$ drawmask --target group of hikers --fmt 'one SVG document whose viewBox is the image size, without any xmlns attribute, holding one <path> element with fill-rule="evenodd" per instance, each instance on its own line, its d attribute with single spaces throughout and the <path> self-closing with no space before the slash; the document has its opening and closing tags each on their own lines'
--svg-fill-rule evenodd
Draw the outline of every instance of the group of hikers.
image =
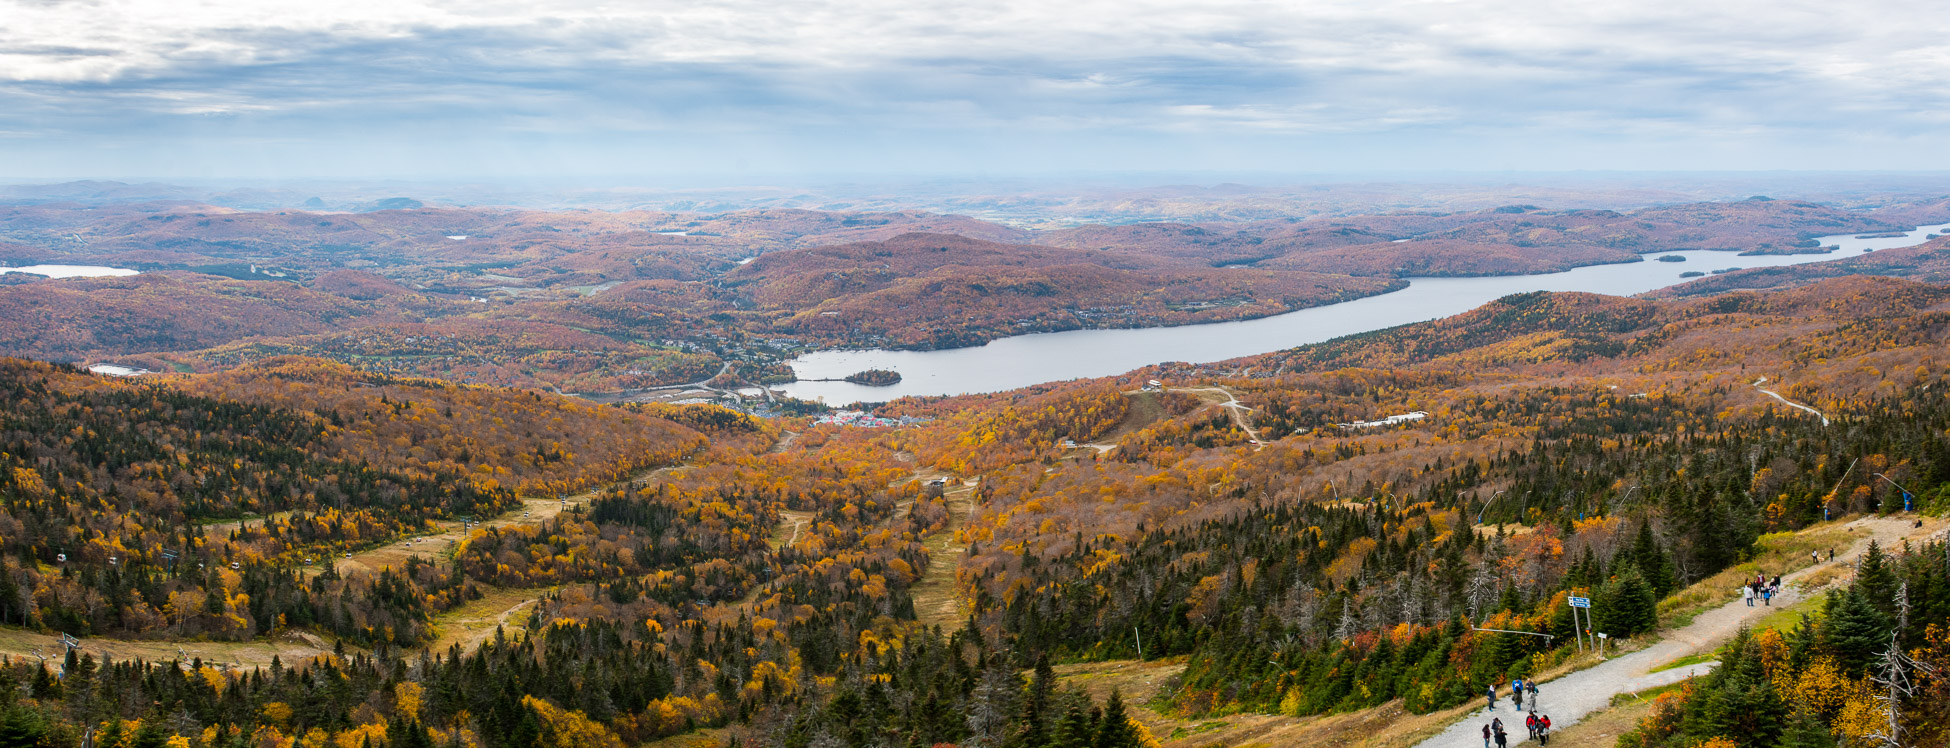
<svg viewBox="0 0 1950 748">
<path fill-rule="evenodd" d="M 1540 745 L 1548 745 L 1551 723 L 1550 716 L 1536 714 L 1538 688 L 1534 680 L 1527 682 L 1520 679 L 1513 679 L 1510 684 L 1511 697 L 1516 711 L 1523 712 L 1526 692 L 1531 703 L 1531 709 L 1526 718 L 1525 723 L 1530 739 L 1537 740 Z M 1506 748 L 1508 740 L 1504 725 L 1499 716 L 1483 727 L 1484 748 Z M 1491 683 L 1487 689 L 1488 706 L 1486 711 L 1494 712 L 1498 689 L 1497 684 Z"/>
<path fill-rule="evenodd" d="M 1778 575 L 1769 580 L 1764 573 L 1759 573 L 1754 580 L 1743 585 L 1742 591 L 1747 607 L 1753 607 L 1756 599 L 1760 599 L 1764 605 L 1771 607 L 1771 600 L 1781 589 L 1782 579 Z"/>
</svg>

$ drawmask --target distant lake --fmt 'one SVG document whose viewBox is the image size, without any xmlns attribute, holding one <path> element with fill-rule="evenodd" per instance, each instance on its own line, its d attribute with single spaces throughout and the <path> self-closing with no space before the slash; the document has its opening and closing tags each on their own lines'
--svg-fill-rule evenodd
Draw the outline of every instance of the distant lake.
<svg viewBox="0 0 1950 748">
<path fill-rule="evenodd" d="M 53 278 L 95 277 L 116 277 L 131 276 L 139 274 L 137 270 L 98 266 L 45 264 L 20 267 L 0 267 L 0 274 L 19 272 L 47 276 Z"/>
<path fill-rule="evenodd" d="M 1927 225 L 1894 237 L 1860 238 L 1853 234 L 1819 237 L 1820 246 L 1840 248 L 1824 254 L 1742 256 L 1732 252 L 1698 250 L 1659 253 L 1684 257 L 1684 262 L 1643 260 L 1635 263 L 1588 266 L 1550 274 L 1457 278 L 1409 278 L 1410 286 L 1394 292 L 1250 320 L 1156 328 L 1083 330 L 1006 337 L 975 347 L 931 351 L 833 350 L 810 353 L 790 362 L 798 377 L 837 379 L 868 368 L 899 371 L 903 381 L 887 387 L 871 387 L 840 381 L 799 381 L 779 387 L 794 398 L 821 399 L 832 405 L 889 400 L 904 396 L 946 395 L 1001 391 L 1052 381 L 1109 376 L 1167 361 L 1210 362 L 1286 349 L 1353 334 L 1456 315 L 1510 294 L 1538 291 L 1572 291 L 1628 296 L 1682 283 L 1684 272 L 1795 265 L 1858 256 L 1868 251 L 1916 245 L 1950 225 Z"/>
</svg>

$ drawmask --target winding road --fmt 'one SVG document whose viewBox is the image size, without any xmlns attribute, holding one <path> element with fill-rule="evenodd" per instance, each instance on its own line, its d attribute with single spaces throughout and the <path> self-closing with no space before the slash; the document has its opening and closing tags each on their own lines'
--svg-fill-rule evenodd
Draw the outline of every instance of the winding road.
<svg viewBox="0 0 1950 748">
<path fill-rule="evenodd" d="M 1225 397 L 1225 401 L 1217 403 L 1229 411 L 1237 424 L 1247 435 L 1256 449 L 1263 449 L 1265 442 L 1261 440 L 1257 430 L 1252 426 L 1248 416 L 1254 409 L 1244 405 L 1230 391 L 1220 387 L 1169 387 L 1167 391 L 1219 393 Z"/>
<path fill-rule="evenodd" d="M 1824 427 L 1830 425 L 1830 419 L 1819 411 L 1809 406 L 1794 402 L 1787 399 L 1774 391 L 1763 388 L 1762 385 L 1767 382 L 1767 378 L 1763 377 L 1753 383 L 1756 389 L 1791 407 L 1805 411 L 1819 417 Z"/>
</svg>

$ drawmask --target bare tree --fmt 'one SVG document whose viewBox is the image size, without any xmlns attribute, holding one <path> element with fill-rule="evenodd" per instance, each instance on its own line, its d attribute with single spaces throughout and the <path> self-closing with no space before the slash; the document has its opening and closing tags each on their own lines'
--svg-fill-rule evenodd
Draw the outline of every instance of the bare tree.
<svg viewBox="0 0 1950 748">
<path fill-rule="evenodd" d="M 1014 711 L 1015 701 L 1021 691 L 1021 681 L 1015 673 L 1004 665 L 1005 657 L 997 656 L 984 672 L 970 697 L 966 721 L 972 735 L 964 744 L 969 748 L 992 748 L 1002 743 L 1009 716 Z"/>
<path fill-rule="evenodd" d="M 1914 684 L 1909 675 L 1913 672 L 1929 672 L 1931 667 L 1908 656 L 1901 647 L 1900 637 L 1907 623 L 1910 608 L 1906 581 L 1900 585 L 1896 594 L 1898 621 L 1891 634 L 1891 641 L 1887 650 L 1881 654 L 1872 681 L 1880 691 L 1875 698 L 1886 718 L 1886 726 L 1864 736 L 1871 744 L 1887 748 L 1904 748 L 1900 709 L 1903 700 L 1914 697 Z"/>
<path fill-rule="evenodd" d="M 1476 572 L 1472 577 L 1465 592 L 1470 620 L 1481 620 L 1481 614 L 1484 607 L 1496 598 L 1499 593 L 1494 578 L 1489 572 L 1487 565 L 1479 563 Z"/>
<path fill-rule="evenodd" d="M 1404 574 L 1405 580 L 1399 586 L 1400 617 L 1401 621 L 1412 625 L 1420 623 L 1422 618 L 1423 598 L 1422 591 L 1417 579 L 1411 575 Z"/>
</svg>

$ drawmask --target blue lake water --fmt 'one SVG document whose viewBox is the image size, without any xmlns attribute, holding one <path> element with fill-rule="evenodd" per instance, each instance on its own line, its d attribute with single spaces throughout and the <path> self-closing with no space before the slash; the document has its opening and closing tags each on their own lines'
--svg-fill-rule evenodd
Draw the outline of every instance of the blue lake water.
<svg viewBox="0 0 1950 748">
<path fill-rule="evenodd" d="M 841 381 L 799 381 L 779 388 L 796 398 L 821 399 L 833 405 L 887 400 L 908 395 L 945 395 L 1000 391 L 1051 381 L 1108 376 L 1167 361 L 1210 362 L 1285 349 L 1357 333 L 1456 315 L 1510 294 L 1537 291 L 1575 291 L 1628 296 L 1682 283 L 1684 272 L 1792 265 L 1854 257 L 1867 251 L 1917 245 L 1950 227 L 1950 223 L 1921 227 L 1902 236 L 1866 239 L 1850 235 L 1820 237 L 1820 244 L 1840 248 L 1826 254 L 1740 256 L 1735 253 L 1705 250 L 1650 253 L 1643 262 L 1590 266 L 1549 274 L 1460 278 L 1411 278 L 1407 288 L 1389 293 L 1252 320 L 1156 328 L 1088 330 L 1023 335 L 998 339 L 982 346 L 934 351 L 833 350 L 811 353 L 790 362 L 800 378 L 838 378 L 870 368 L 898 371 L 903 381 L 888 387 L 869 387 Z M 1686 257 L 1684 262 L 1655 261 L 1666 254 Z"/>
</svg>

